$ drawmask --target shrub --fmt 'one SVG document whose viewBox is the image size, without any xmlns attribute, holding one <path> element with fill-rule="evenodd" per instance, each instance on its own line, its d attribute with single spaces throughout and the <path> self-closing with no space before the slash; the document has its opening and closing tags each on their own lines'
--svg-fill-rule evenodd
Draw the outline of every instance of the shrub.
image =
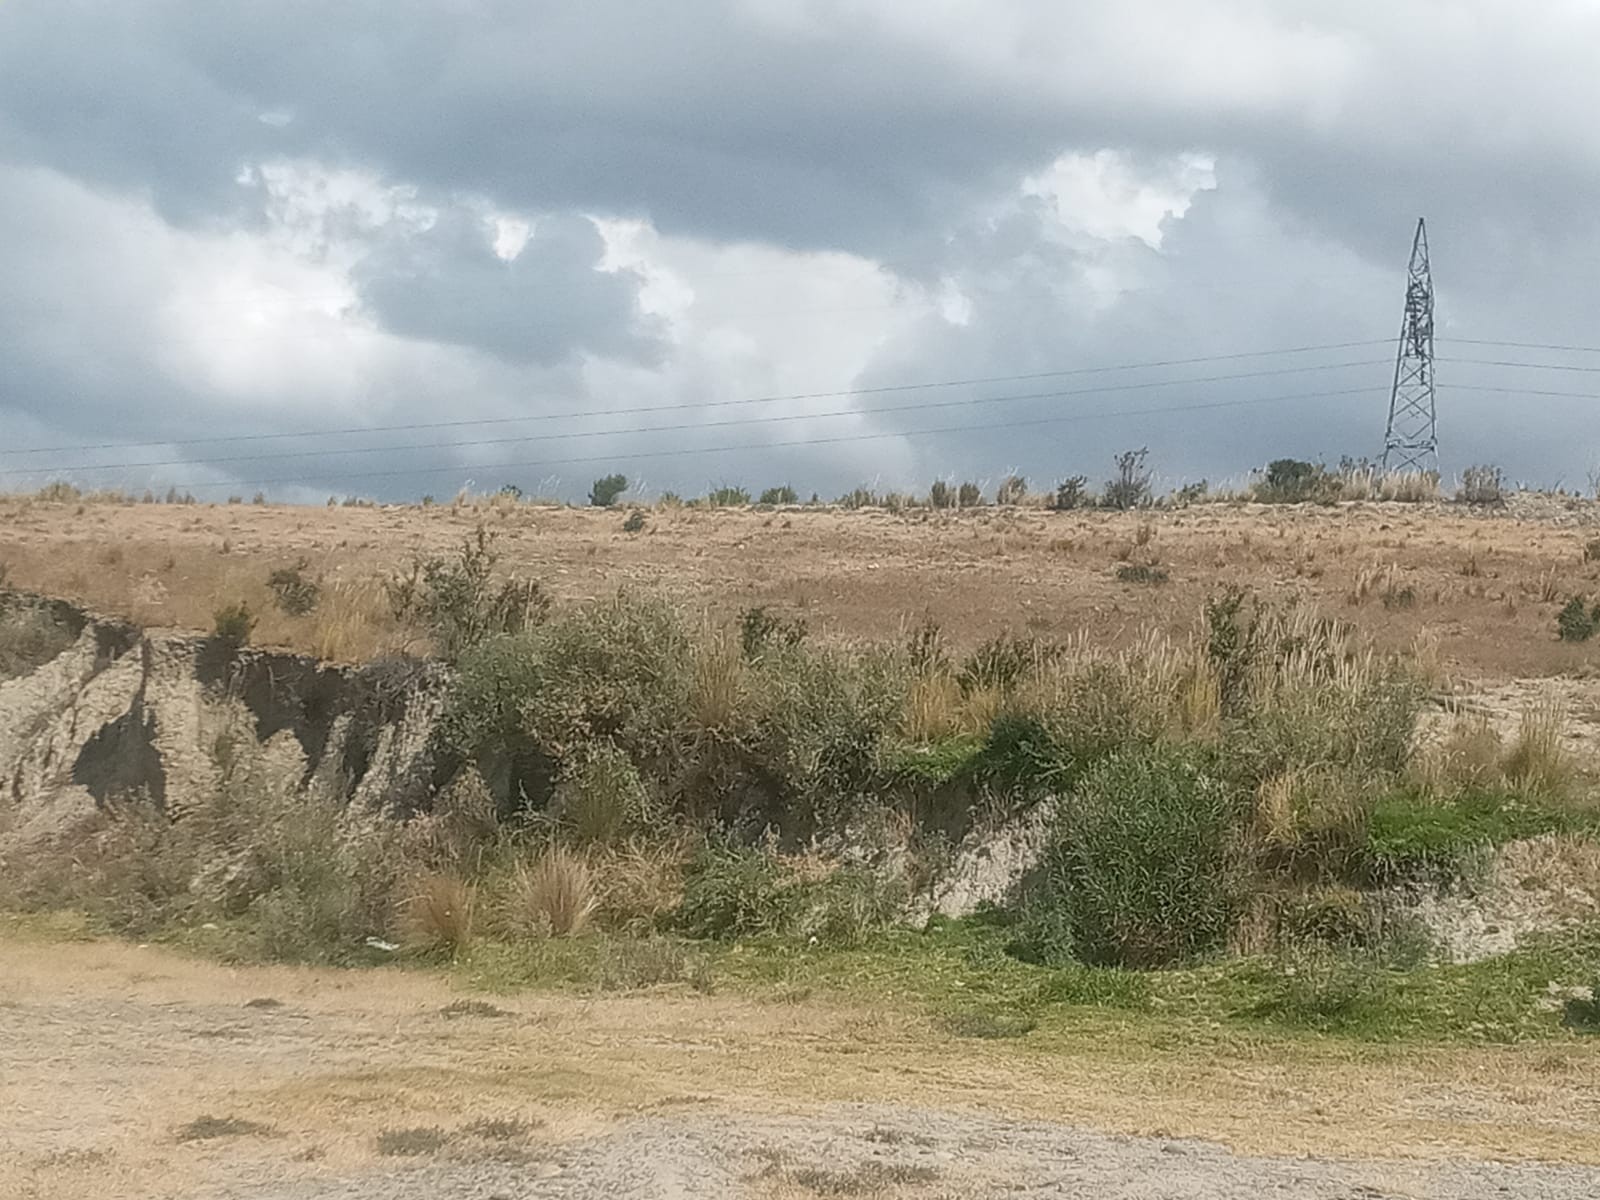
<svg viewBox="0 0 1600 1200">
<path fill-rule="evenodd" d="M 962 508 L 980 507 L 983 503 L 982 492 L 976 483 L 969 481 L 960 484 L 957 493 L 957 507 Z"/>
<path fill-rule="evenodd" d="M 1567 642 L 1585 642 L 1600 631 L 1600 603 L 1591 612 L 1583 597 L 1573 595 L 1557 615 L 1556 622 L 1558 639 Z"/>
<path fill-rule="evenodd" d="M 1204 479 L 1184 484 L 1173 494 L 1172 501 L 1175 506 L 1184 507 L 1198 503 L 1209 494 L 1209 482 Z"/>
<path fill-rule="evenodd" d="M 453 561 L 440 558 L 414 559 L 408 573 L 392 577 L 385 585 L 396 621 L 421 623 L 430 634 L 441 657 L 453 663 L 473 647 L 494 635 L 515 634 L 543 620 L 550 609 L 550 599 L 538 582 L 513 578 L 496 581 L 494 573 L 500 557 L 494 548 L 492 535 L 481 526 L 464 542 Z"/>
<path fill-rule="evenodd" d="M 1152 585 L 1159 585 L 1168 581 L 1169 574 L 1165 568 L 1151 564 L 1122 564 L 1117 567 L 1115 574 L 1118 582 Z"/>
<path fill-rule="evenodd" d="M 1147 447 L 1123 452 L 1114 459 L 1117 471 L 1116 477 L 1108 481 L 1102 494 L 1102 503 L 1107 507 L 1122 510 L 1127 510 L 1146 505 L 1150 502 L 1151 475 L 1144 467 L 1148 452 Z"/>
<path fill-rule="evenodd" d="M 1585 543 L 1582 553 L 1582 558 L 1585 563 L 1594 562 L 1600 562 L 1600 537 L 1590 539 Z M 3 575 L 0 575 L 0 586 L 3 586 Z"/>
<path fill-rule="evenodd" d="M 268 576 L 267 587 L 273 593 L 276 604 L 281 611 L 290 616 L 304 616 L 314 611 L 320 598 L 321 587 L 316 581 L 305 577 L 306 562 L 302 559 L 296 566 L 274 569 Z"/>
<path fill-rule="evenodd" d="M 243 601 L 218 608 L 214 614 L 214 637 L 225 646 L 242 647 L 248 643 L 257 620 Z"/>
<path fill-rule="evenodd" d="M 1473 465 L 1463 471 L 1460 485 L 1455 499 L 1466 504 L 1484 506 L 1505 504 L 1504 475 L 1500 467 L 1489 465 Z"/>
<path fill-rule="evenodd" d="M 1298 503 L 1313 499 L 1321 492 L 1326 473 L 1321 466 L 1307 461 L 1285 458 L 1270 462 L 1265 469 L 1263 480 L 1252 489 L 1253 498 L 1264 503 Z"/>
<path fill-rule="evenodd" d="M 695 937 L 725 939 L 784 933 L 792 926 L 797 912 L 798 891 L 790 887 L 778 862 L 770 855 L 751 849 L 711 845 L 696 854 L 685 875 L 683 899 L 678 912 L 678 922 L 685 932 Z"/>
<path fill-rule="evenodd" d="M 520 863 L 513 876 L 509 917 L 513 926 L 526 934 L 542 937 L 565 937 L 582 933 L 598 904 L 594 876 L 585 858 L 559 845 L 551 845 L 532 863 Z"/>
<path fill-rule="evenodd" d="M 956 507 L 957 503 L 956 491 L 945 480 L 935 480 L 930 487 L 929 496 L 929 506 L 940 509 Z"/>
<path fill-rule="evenodd" d="M 755 659 L 769 644 L 778 643 L 789 646 L 798 645 L 808 634 L 807 622 L 800 618 L 787 621 L 773 614 L 764 606 L 751 606 L 742 613 L 739 622 L 741 648 L 746 659 Z"/>
<path fill-rule="evenodd" d="M 1068 511 L 1092 505 L 1094 499 L 1087 491 L 1087 477 L 1079 475 L 1067 478 L 1058 483 L 1051 497 L 1050 507 L 1057 511 Z"/>
<path fill-rule="evenodd" d="M 879 497 L 869 489 L 864 487 L 858 487 L 838 498 L 837 504 L 841 507 L 852 510 L 868 507 L 878 507 L 881 502 Z"/>
<path fill-rule="evenodd" d="M 594 481 L 588 496 L 590 506 L 601 507 L 612 507 L 630 485 L 628 479 L 623 474 L 611 474 Z"/>
<path fill-rule="evenodd" d="M 784 484 L 764 489 L 761 493 L 759 499 L 759 504 L 776 506 L 789 505 L 797 505 L 799 501 L 798 493 L 790 484 Z"/>
<path fill-rule="evenodd" d="M 627 833 L 644 827 L 652 807 L 649 791 L 630 759 L 609 742 L 601 742 L 585 748 L 556 788 L 552 808 L 557 819 L 582 842 L 612 843 Z"/>
<path fill-rule="evenodd" d="M 1014 506 L 1023 502 L 1027 494 L 1027 486 L 1026 479 L 1019 475 L 1012 475 L 1003 481 L 996 490 L 995 503 L 1001 506 Z"/>
<path fill-rule="evenodd" d="M 505 497 L 512 500 L 520 500 L 524 493 L 520 486 L 513 483 L 508 483 L 502 485 L 496 494 L 501 497 Z"/>
<path fill-rule="evenodd" d="M 751 499 L 750 494 L 747 490 L 741 487 L 724 485 L 715 488 L 707 493 L 706 502 L 710 507 L 740 507 L 748 505 Z"/>
<path fill-rule="evenodd" d="M 1233 923 L 1243 894 L 1237 845 L 1241 806 L 1235 793 L 1177 750 L 1155 748 L 1116 754 L 1088 770 L 1058 812 L 1051 839 L 1024 905 L 1020 946 L 1045 962 L 1061 961 L 1066 954 L 1088 964 L 1146 968 L 1166 965 L 1221 946 Z"/>
<path fill-rule="evenodd" d="M 642 532 L 648 523 L 645 513 L 639 509 L 633 509 L 623 523 L 622 528 L 624 532 L 631 534 Z"/>
</svg>

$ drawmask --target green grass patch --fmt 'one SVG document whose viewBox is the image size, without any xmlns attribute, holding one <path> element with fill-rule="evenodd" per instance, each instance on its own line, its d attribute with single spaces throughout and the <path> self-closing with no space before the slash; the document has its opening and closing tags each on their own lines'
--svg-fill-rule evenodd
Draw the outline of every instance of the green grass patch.
<svg viewBox="0 0 1600 1200">
<path fill-rule="evenodd" d="M 1512 793 L 1493 790 L 1469 790 L 1452 799 L 1439 799 L 1413 792 L 1397 792 L 1380 799 L 1370 818 L 1366 856 L 1370 875 L 1379 882 L 1415 879 L 1441 879 L 1455 877 L 1475 855 L 1507 842 L 1553 833 L 1600 832 L 1600 814 L 1585 808 L 1552 805 Z"/>
</svg>

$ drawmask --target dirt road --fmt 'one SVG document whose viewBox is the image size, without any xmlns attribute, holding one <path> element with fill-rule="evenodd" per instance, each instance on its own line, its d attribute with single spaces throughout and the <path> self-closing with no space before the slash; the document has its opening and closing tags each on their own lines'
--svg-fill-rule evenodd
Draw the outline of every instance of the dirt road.
<svg viewBox="0 0 1600 1200">
<path fill-rule="evenodd" d="M 623 997 L 466 997 L 443 978 L 403 971 L 336 972 L 215 966 L 147 948 L 105 943 L 58 943 L 0 935 L 0 1196 L 37 1200 L 170 1197 L 257 1200 L 661 1197 L 1176 1197 L 1451 1198 L 1534 1196 L 1563 1200 L 1600 1194 L 1600 1047 L 1403 1051 L 1226 1039 L 1158 1046 L 1085 1023 L 1003 1044 L 956 1039 L 906 1011 L 661 993 Z"/>
</svg>

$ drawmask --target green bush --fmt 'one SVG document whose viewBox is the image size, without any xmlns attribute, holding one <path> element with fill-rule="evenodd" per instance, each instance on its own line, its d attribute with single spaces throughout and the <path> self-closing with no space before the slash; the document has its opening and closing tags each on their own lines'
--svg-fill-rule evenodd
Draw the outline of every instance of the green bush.
<svg viewBox="0 0 1600 1200">
<path fill-rule="evenodd" d="M 778 935 L 791 929 L 799 911 L 801 896 L 786 877 L 779 863 L 770 855 L 754 849 L 712 845 L 698 852 L 685 874 L 683 898 L 677 913 L 677 923 L 689 936 L 717 939 Z"/>
<path fill-rule="evenodd" d="M 744 656 L 748 659 L 756 659 L 768 645 L 776 641 L 789 646 L 797 645 L 806 638 L 808 627 L 803 619 L 786 620 L 773 614 L 764 605 L 750 607 L 741 614 L 739 625 L 741 646 Z"/>
<path fill-rule="evenodd" d="M 1582 597 L 1573 596 L 1559 612 L 1556 619 L 1558 640 L 1575 643 L 1587 641 L 1600 631 L 1600 603 L 1591 611 Z"/>
<path fill-rule="evenodd" d="M 214 614 L 214 637 L 222 644 L 233 647 L 247 646 L 257 620 L 243 601 L 218 608 Z"/>
<path fill-rule="evenodd" d="M 878 495 L 866 487 L 858 487 L 841 496 L 837 502 L 840 507 L 852 510 L 869 507 L 880 507 L 882 502 Z"/>
<path fill-rule="evenodd" d="M 277 607 L 288 616 L 304 616 L 315 610 L 320 598 L 321 587 L 316 581 L 305 577 L 306 562 L 302 559 L 296 566 L 274 569 L 268 576 L 267 586 L 273 594 Z"/>
<path fill-rule="evenodd" d="M 594 481 L 588 496 L 590 506 L 601 507 L 612 507 L 630 485 L 627 477 L 621 474 L 611 474 Z"/>
<path fill-rule="evenodd" d="M 957 503 L 956 491 L 950 484 L 943 480 L 935 480 L 930 487 L 929 496 L 929 503 L 930 507 L 942 509 L 956 507 Z"/>
<path fill-rule="evenodd" d="M 471 537 L 466 538 L 453 561 L 437 557 L 414 559 L 408 572 L 391 578 L 386 585 L 392 612 L 398 621 L 419 623 L 429 632 L 441 657 L 454 663 L 473 647 L 493 636 L 518 633 L 544 619 L 552 602 L 538 582 L 513 578 L 495 579 L 495 570 L 500 557 L 487 530 L 480 525 Z"/>
<path fill-rule="evenodd" d="M 1094 505 L 1094 497 L 1088 492 L 1086 476 L 1078 475 L 1062 480 L 1057 486 L 1051 497 L 1050 507 L 1057 511 L 1068 511 Z"/>
<path fill-rule="evenodd" d="M 1123 510 L 1146 506 L 1151 500 L 1151 476 L 1145 465 L 1148 452 L 1146 448 L 1126 451 L 1114 459 L 1117 470 L 1116 477 L 1107 482 L 1102 493 L 1102 502 L 1106 507 Z"/>
<path fill-rule="evenodd" d="M 740 507 L 749 505 L 751 501 L 750 493 L 742 487 L 725 485 L 714 488 L 706 494 L 706 503 L 712 507 Z"/>
<path fill-rule="evenodd" d="M 1171 964 L 1220 947 L 1234 923 L 1244 891 L 1238 843 L 1243 807 L 1237 794 L 1177 749 L 1156 748 L 1116 754 L 1090 769 L 1058 810 L 1054 831 L 1025 900 L 1018 946 L 1022 953 L 1051 964 L 1071 958 L 1092 965 L 1152 968 Z"/>
<path fill-rule="evenodd" d="M 1165 568 L 1151 564 L 1134 564 L 1126 563 L 1118 566 L 1115 573 L 1118 582 L 1158 586 L 1168 581 L 1169 573 Z"/>
<path fill-rule="evenodd" d="M 957 493 L 957 507 L 962 508 L 980 507 L 983 503 L 982 492 L 977 484 L 969 480 L 960 484 Z"/>
<path fill-rule="evenodd" d="M 1027 483 L 1025 477 L 1018 475 L 1013 475 L 1006 478 L 996 489 L 995 504 L 1002 506 L 1014 506 L 1023 502 L 1027 495 Z"/>
<path fill-rule="evenodd" d="M 583 748 L 556 787 L 553 802 L 553 814 L 579 841 L 604 844 L 616 842 L 629 833 L 648 828 L 654 806 L 648 789 L 629 757 L 610 743 L 600 742 Z"/>
<path fill-rule="evenodd" d="M 767 488 L 760 493 L 759 504 L 778 506 L 795 505 L 799 504 L 799 495 L 789 483 Z"/>
<path fill-rule="evenodd" d="M 641 509 L 633 509 L 623 523 L 622 530 L 627 533 L 632 534 L 642 532 L 647 526 L 647 517 Z"/>
</svg>

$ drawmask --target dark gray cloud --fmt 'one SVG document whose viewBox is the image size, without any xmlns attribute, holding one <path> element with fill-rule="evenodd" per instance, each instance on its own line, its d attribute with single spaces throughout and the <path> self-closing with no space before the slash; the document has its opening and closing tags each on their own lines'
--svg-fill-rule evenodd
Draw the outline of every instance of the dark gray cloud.
<svg viewBox="0 0 1600 1200">
<path fill-rule="evenodd" d="M 1415 5 L 1217 0 L 1057 5 L 1042 0 L 854 3 L 849 0 L 692 0 L 676 5 L 508 0 L 390 0 L 384 3 L 13 0 L 0 7 L 0 356 L 0 433 L 13 440 L 175 437 L 198 424 L 241 434 L 417 420 L 442 411 L 468 418 L 714 402 L 777 393 L 1170 359 L 1392 334 L 1412 221 L 1427 212 L 1433 228 L 1444 337 L 1592 344 L 1600 240 L 1600 77 L 1593 69 L 1600 13 L 1573 2 L 1528 17 L 1512 0 Z M 1305 397 L 1308 392 L 1387 383 L 1382 366 L 945 410 L 887 412 L 888 398 L 786 406 L 793 415 L 858 408 L 856 415 L 803 422 L 387 454 L 396 472 L 446 461 L 463 473 L 522 460 L 581 486 L 593 457 L 676 446 L 751 445 L 737 455 L 638 461 L 661 486 L 694 487 L 735 475 L 810 475 L 825 492 L 867 477 L 908 484 L 937 472 L 1099 473 L 1116 447 L 1147 442 L 1168 474 L 1226 476 L 1279 453 L 1371 453 L 1383 400 Z M 1600 452 L 1593 401 L 1529 396 L 1540 389 L 1587 393 L 1586 375 L 1445 361 L 1442 429 L 1452 464 L 1493 456 L 1525 478 L 1576 477 Z M 1155 246 L 1124 192 L 1024 197 L 1022 180 L 1099 149 L 1174 205 Z M 657 235 L 656 263 L 618 271 L 592 218 L 641 220 Z M 839 253 L 895 281 L 809 295 Z M 982 424 L 951 435 L 791 448 L 776 442 Z M 527 220 L 536 232 L 520 256 L 496 254 L 490 216 Z M 1215 164 L 1215 188 L 1172 183 L 1174 156 L 1198 152 Z M 315 488 L 367 477 L 360 456 L 317 462 Z M 1453 359 L 1536 357 L 1440 342 Z M 361 487 L 439 491 L 420 472 Z M 575 432 L 627 426 L 621 419 L 545 426 Z M 1541 360 L 1581 366 L 1600 356 L 1546 355 Z M 276 163 L 294 186 L 262 185 Z"/>
</svg>

